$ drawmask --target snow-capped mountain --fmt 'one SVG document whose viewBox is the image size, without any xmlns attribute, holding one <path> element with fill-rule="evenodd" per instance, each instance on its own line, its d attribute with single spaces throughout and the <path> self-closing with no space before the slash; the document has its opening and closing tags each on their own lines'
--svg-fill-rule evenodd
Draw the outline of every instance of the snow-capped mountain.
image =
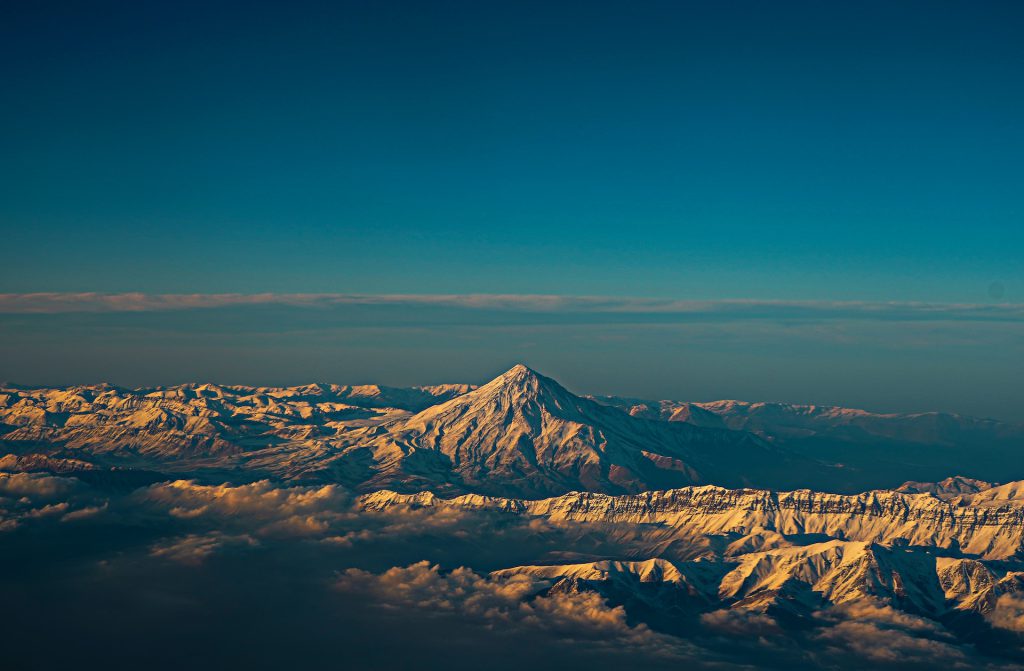
<svg viewBox="0 0 1024 671">
<path fill-rule="evenodd" d="M 924 481 L 940 480 L 953 472 L 966 473 L 977 478 L 992 480 L 1023 477 L 1024 426 L 999 421 L 938 412 L 916 413 L 878 413 L 843 407 L 725 400 L 703 403 L 667 400 L 656 401 L 619 397 L 593 397 L 598 401 L 623 410 L 635 416 L 712 428 L 724 428 L 751 432 L 785 451 L 841 466 L 834 489 L 850 491 L 876 487 L 892 487 L 909 478 Z"/>
<path fill-rule="evenodd" d="M 877 415 L 848 409 L 727 402 L 692 404 L 581 397 L 521 364 L 480 387 L 454 384 L 411 388 L 317 384 L 282 388 L 197 384 L 132 390 L 104 384 L 57 389 L 12 387 L 0 389 L 0 448 L 22 459 L 33 456 L 104 469 L 127 468 L 232 480 L 265 477 L 336 482 L 360 489 L 430 490 L 450 494 L 472 492 L 509 496 L 549 496 L 576 490 L 618 494 L 706 483 L 732 487 L 798 488 L 851 492 L 896 485 L 907 480 L 930 482 L 957 472 L 990 481 L 1024 477 L 1023 445 L 1011 424 L 944 416 Z"/>
<path fill-rule="evenodd" d="M 582 491 L 538 501 L 469 495 L 444 500 L 429 492 L 402 494 L 384 490 L 365 495 L 361 500 L 365 508 L 379 510 L 394 506 L 443 506 L 493 510 L 570 522 L 654 525 L 671 530 L 679 536 L 719 536 L 737 551 L 770 549 L 789 536 L 811 540 L 825 537 L 852 541 L 949 549 L 982 558 L 996 560 L 1024 556 L 1024 483 L 1019 482 L 990 488 L 949 502 L 927 493 L 909 494 L 893 491 L 871 491 L 853 495 L 830 494 L 806 490 L 783 492 L 755 489 L 727 489 L 711 485 L 618 496 Z"/>
<path fill-rule="evenodd" d="M 1024 482 L 979 490 L 950 502 L 928 492 L 911 494 L 883 490 L 847 496 L 804 491 L 731 490 L 709 486 L 618 496 L 582 492 L 537 501 L 469 495 L 446 500 L 427 492 L 410 495 L 381 491 L 361 496 L 359 506 L 374 513 L 418 508 L 485 511 L 577 528 L 580 538 L 599 533 L 612 540 L 634 532 L 625 545 L 609 542 L 617 557 L 510 567 L 491 574 L 505 580 L 521 575 L 546 582 L 555 590 L 593 590 L 612 600 L 637 600 L 654 607 L 699 611 L 716 608 L 806 617 L 826 608 L 869 602 L 936 619 L 958 612 L 989 614 L 1003 595 L 1024 595 Z"/>
<path fill-rule="evenodd" d="M 404 416 L 469 391 L 472 385 L 441 385 L 429 387 L 397 388 L 374 385 L 350 386 L 320 384 L 280 388 L 198 384 L 131 390 L 103 384 L 56 389 L 15 387 L 0 389 L 0 443 L 18 451 L 37 451 L 73 457 L 99 459 L 102 463 L 160 467 L 177 472 L 209 466 L 226 465 L 246 453 L 280 444 L 307 441 L 334 435 L 339 429 L 369 426 Z"/>
<path fill-rule="evenodd" d="M 997 652 L 1016 649 L 1024 603 L 1024 479 L 949 476 L 947 457 L 967 443 L 927 442 L 940 436 L 912 431 L 896 442 L 871 424 L 873 418 L 857 411 L 807 411 L 803 433 L 793 428 L 802 411 L 791 407 L 767 421 L 762 411 L 733 404 L 692 404 L 665 417 L 576 395 L 521 364 L 481 386 L 457 385 L 403 389 L 372 386 L 309 385 L 285 388 L 196 385 L 130 391 L 108 385 L 56 389 L 7 388 L 0 391 L 0 534 L 69 528 L 84 536 L 107 525 L 126 524 L 172 535 L 141 549 L 148 562 L 175 561 L 198 567 L 210 556 L 274 547 L 273 557 L 295 537 L 316 555 L 377 543 L 368 558 L 413 552 L 378 576 L 353 568 L 344 573 L 384 603 L 412 608 L 429 603 L 502 618 L 552 613 L 591 627 L 618 617 L 628 631 L 689 636 L 693 631 L 720 642 L 720 631 L 749 633 L 751 627 L 811 639 L 878 631 L 885 641 L 895 635 L 913 651 L 920 638 L 960 650 L 987 636 Z M 927 453 L 946 479 L 931 482 L 910 462 L 898 463 L 885 451 L 905 445 Z M 450 570 L 427 564 L 397 565 L 443 546 L 455 563 L 468 551 L 481 563 Z M 885 485 L 844 494 L 858 480 Z M 1019 473 L 1020 460 L 1007 462 L 1002 475 Z M 763 417 L 760 423 L 733 421 L 744 413 Z M 888 484 L 901 472 L 908 481 Z"/>
<path fill-rule="evenodd" d="M 401 479 L 403 475 L 416 476 L 422 463 L 450 471 L 449 481 L 461 489 L 487 493 L 520 492 L 529 496 L 579 490 L 624 493 L 704 482 L 739 484 L 758 477 L 775 481 L 791 459 L 748 433 L 639 419 L 571 393 L 556 382 L 522 365 L 518 365 L 484 386 L 389 425 L 386 433 L 368 444 L 385 447 L 382 472 Z"/>
<path fill-rule="evenodd" d="M 105 386 L 50 390 L 7 390 L 0 398 L 0 419 L 7 427 L 0 439 L 11 449 L 40 451 L 52 456 L 183 472 L 210 470 L 221 474 L 236 470 L 290 478 L 337 481 L 367 489 L 388 487 L 530 495 L 555 494 L 578 489 L 618 493 L 707 482 L 731 485 L 791 483 L 790 476 L 818 468 L 813 462 L 779 452 L 750 433 L 641 419 L 570 393 L 554 381 L 520 364 L 480 388 L 452 385 L 405 390 L 319 385 L 280 389 L 197 385 L 133 392 Z"/>
</svg>

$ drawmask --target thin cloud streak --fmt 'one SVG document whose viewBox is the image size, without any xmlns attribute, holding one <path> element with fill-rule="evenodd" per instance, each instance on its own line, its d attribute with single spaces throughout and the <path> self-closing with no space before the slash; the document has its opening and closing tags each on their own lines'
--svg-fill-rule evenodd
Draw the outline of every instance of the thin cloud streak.
<svg viewBox="0 0 1024 671">
<path fill-rule="evenodd" d="M 178 294 L 116 293 L 51 293 L 0 293 L 0 314 L 124 313 L 222 309 L 240 307 L 279 306 L 327 310 L 348 306 L 395 306 L 451 308 L 472 311 L 527 313 L 607 314 L 612 315 L 636 314 L 745 319 L 814 318 L 821 319 L 857 319 L 891 321 L 985 321 L 1024 322 L 1024 304 L 836 301 L 730 300 L 677 300 L 660 298 L 518 294 L 347 294 L 340 293 Z"/>
</svg>

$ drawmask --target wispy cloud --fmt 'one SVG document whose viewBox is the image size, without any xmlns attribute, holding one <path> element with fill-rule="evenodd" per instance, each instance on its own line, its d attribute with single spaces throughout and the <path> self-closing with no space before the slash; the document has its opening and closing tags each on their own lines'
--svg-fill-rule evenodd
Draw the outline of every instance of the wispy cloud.
<svg viewBox="0 0 1024 671">
<path fill-rule="evenodd" d="M 328 309 L 358 306 L 397 306 L 450 308 L 471 311 L 608 315 L 660 315 L 666 317 L 753 319 L 859 319 L 893 321 L 1024 321 L 1024 303 L 936 303 L 914 302 L 725 300 L 676 300 L 663 298 L 518 294 L 355 294 L 330 293 L 188 294 L 89 293 L 0 293 L 0 314 L 23 314 L 161 312 L 259 306 L 282 306 L 315 309 Z"/>
</svg>

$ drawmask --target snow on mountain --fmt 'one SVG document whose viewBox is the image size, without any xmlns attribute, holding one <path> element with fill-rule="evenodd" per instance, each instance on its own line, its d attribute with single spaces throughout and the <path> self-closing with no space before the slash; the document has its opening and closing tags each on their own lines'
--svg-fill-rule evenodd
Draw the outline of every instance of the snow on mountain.
<svg viewBox="0 0 1024 671">
<path fill-rule="evenodd" d="M 228 478 L 270 477 L 338 482 L 361 489 L 432 490 L 448 494 L 471 492 L 511 496 L 548 496 L 576 490 L 627 493 L 705 483 L 787 489 L 801 487 L 850 492 L 940 478 L 957 471 L 992 480 L 1024 476 L 1013 429 L 999 423 L 942 416 L 886 416 L 839 408 L 725 402 L 702 404 L 605 399 L 601 403 L 571 393 L 556 382 L 520 364 L 483 386 L 459 385 L 408 388 L 315 384 L 292 387 L 256 387 L 195 384 L 132 390 L 105 384 L 54 389 L 0 388 L 0 447 L 13 454 L 82 460 L 103 467 L 127 467 Z M 973 442 L 987 436 L 993 440 L 980 446 Z"/>
<path fill-rule="evenodd" d="M 21 528 L 48 515 L 87 520 L 92 515 L 131 516 L 144 501 L 144 516 L 166 508 L 175 528 L 216 507 L 217 515 L 200 525 L 242 526 L 207 538 L 193 533 L 170 544 L 198 542 L 211 554 L 223 538 L 277 539 L 284 527 L 337 549 L 368 540 L 394 522 L 421 543 L 419 523 L 433 542 L 456 527 L 459 543 L 488 545 L 486 566 L 453 570 L 452 590 L 474 585 L 488 593 L 518 594 L 527 601 L 508 608 L 538 608 L 570 603 L 595 605 L 685 634 L 703 627 L 780 627 L 787 622 L 812 637 L 831 635 L 867 614 L 890 639 L 893 622 L 908 630 L 915 645 L 921 632 L 954 641 L 953 630 L 1013 636 L 1024 595 L 1024 480 L 1005 482 L 1022 467 L 1013 426 L 952 416 L 881 415 L 840 408 L 723 402 L 696 404 L 583 398 L 521 364 L 482 386 L 455 385 L 409 388 L 315 384 L 292 387 L 191 385 L 130 390 L 106 384 L 48 389 L 0 388 L 0 478 L 6 485 L 0 531 Z M 54 493 L 36 502 L 25 497 L 37 487 L 77 493 L 73 510 Z M 443 586 L 448 580 L 436 566 L 428 571 Z M 258 528 L 245 528 L 245 515 L 254 516 Z M 941 469 L 943 480 L 923 477 Z"/>
<path fill-rule="evenodd" d="M 407 495 L 383 490 L 363 496 L 360 503 L 367 509 L 380 510 L 395 506 L 441 506 L 502 511 L 560 521 L 599 523 L 656 525 L 675 529 L 679 536 L 714 535 L 732 542 L 767 531 L 798 539 L 830 538 L 870 543 L 941 548 L 993 560 L 1024 556 L 1024 498 L 1015 496 L 1024 483 L 1015 483 L 980 493 L 980 503 L 943 501 L 929 494 L 907 494 L 891 491 L 871 491 L 855 495 L 832 494 L 803 490 L 784 492 L 702 486 L 618 496 L 583 491 L 541 500 L 512 499 L 474 495 L 443 499 L 428 492 Z"/>
<path fill-rule="evenodd" d="M 1024 426 L 999 421 L 938 412 L 912 413 L 877 413 L 846 407 L 724 400 L 703 403 L 669 400 L 655 401 L 610 396 L 593 398 L 599 402 L 622 409 L 633 415 L 654 419 L 685 422 L 700 426 L 748 431 L 769 437 L 795 439 L 821 435 L 848 441 L 862 441 L 866 439 L 889 440 L 936 445 L 951 446 L 972 440 L 1019 440 L 1024 438 Z"/>
<path fill-rule="evenodd" d="M 577 564 L 541 566 L 526 566 L 492 572 L 492 576 L 500 578 L 512 574 L 524 574 L 540 578 L 559 578 L 570 577 L 587 580 L 604 581 L 613 579 L 617 576 L 627 576 L 642 582 L 669 582 L 682 583 L 688 581 L 676 565 L 666 560 L 657 558 L 644 561 L 618 561 L 610 560 Z"/>
<path fill-rule="evenodd" d="M 576 564 L 530 565 L 498 570 L 489 574 L 493 580 L 509 580 L 525 576 L 537 581 L 547 581 L 551 586 L 549 591 L 575 593 L 593 590 L 612 600 L 638 599 L 655 608 L 676 607 L 685 606 L 688 601 L 698 608 L 705 608 L 719 601 L 715 593 L 720 570 L 709 562 L 674 563 L 659 557 L 640 561 L 622 560 L 606 560 Z"/>
<path fill-rule="evenodd" d="M 9 388 L 0 390 L 0 442 L 12 449 L 34 449 L 71 456 L 185 471 L 209 465 L 237 465 L 231 460 L 249 452 L 291 442 L 313 441 L 334 435 L 340 429 L 372 425 L 402 417 L 471 390 L 472 385 L 444 385 L 400 389 L 375 385 L 351 386 L 317 384 L 283 388 L 186 384 L 178 386 L 130 390 L 104 384 L 57 389 Z"/>
<path fill-rule="evenodd" d="M 815 486 L 850 491 L 879 487 L 894 487 L 907 480 L 927 481 L 940 479 L 954 471 L 984 480 L 1024 479 L 1024 426 L 988 419 L 982 419 L 947 413 L 876 413 L 844 407 L 725 400 L 703 403 L 666 400 L 656 401 L 617 397 L 594 397 L 598 401 L 626 411 L 635 416 L 712 428 L 726 428 L 754 433 L 782 450 L 835 465 L 831 481 L 819 481 Z"/>
<path fill-rule="evenodd" d="M 384 442 L 403 450 L 393 467 L 396 473 L 416 474 L 416 459 L 430 454 L 433 466 L 442 460 L 462 489 L 489 493 L 520 492 L 527 495 L 558 493 L 577 489 L 618 493 L 712 481 L 739 485 L 747 477 L 773 478 L 788 459 L 749 434 L 639 419 L 573 394 L 554 381 L 520 364 L 482 387 L 390 425 Z"/>
<path fill-rule="evenodd" d="M 492 572 L 493 578 L 510 579 L 520 575 L 547 582 L 553 591 L 595 591 L 617 603 L 637 601 L 662 610 L 699 612 L 711 607 L 789 617 L 810 617 L 827 609 L 867 603 L 873 609 L 891 608 L 937 620 L 957 611 L 989 616 L 1003 595 L 1024 595 L 1024 500 L 1015 497 L 1020 487 L 995 487 L 978 507 L 965 500 L 945 501 L 929 493 L 867 492 L 851 497 L 805 491 L 783 492 L 726 489 L 707 486 L 620 496 L 580 492 L 539 501 L 470 495 L 445 500 L 429 492 L 407 495 L 381 491 L 361 496 L 358 503 L 364 511 L 393 513 L 410 507 L 492 512 L 556 524 L 575 537 L 613 539 L 631 533 L 638 537 L 619 550 L 629 555 L 584 562 L 561 562 L 516 566 Z"/>
<path fill-rule="evenodd" d="M 530 495 L 556 494 L 577 489 L 622 493 L 705 482 L 738 485 L 750 482 L 770 486 L 789 482 L 790 476 L 817 467 L 811 461 L 789 458 L 748 433 L 639 419 L 568 392 L 556 382 L 520 365 L 479 388 L 453 385 L 407 390 L 319 385 L 278 389 L 198 385 L 131 391 L 108 388 L 12 391 L 0 398 L 0 421 L 9 427 L 0 437 L 10 447 L 39 446 L 57 456 L 106 460 L 185 472 L 203 468 L 227 472 L 237 469 L 282 477 L 338 481 L 368 489 L 385 487 Z M 429 399 L 440 402 L 415 412 Z"/>
</svg>

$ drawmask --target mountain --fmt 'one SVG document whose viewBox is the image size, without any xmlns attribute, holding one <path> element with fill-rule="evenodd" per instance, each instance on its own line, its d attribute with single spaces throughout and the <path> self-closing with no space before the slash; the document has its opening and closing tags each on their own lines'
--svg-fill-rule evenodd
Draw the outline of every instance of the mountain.
<svg viewBox="0 0 1024 671">
<path fill-rule="evenodd" d="M 457 511 L 485 511 L 524 520 L 542 530 L 550 525 L 568 535 L 566 545 L 605 555 L 585 562 L 551 555 L 549 563 L 515 566 L 491 572 L 492 578 L 506 580 L 522 577 L 545 582 L 551 592 L 595 592 L 613 603 L 680 614 L 722 609 L 812 620 L 828 608 L 891 608 L 943 622 L 955 613 L 989 616 L 1003 597 L 1024 598 L 1024 482 L 985 489 L 952 502 L 927 493 L 876 491 L 847 496 L 804 491 L 733 490 L 709 486 L 618 496 L 581 492 L 537 501 L 470 495 L 445 500 L 429 492 L 408 495 L 381 491 L 361 496 L 357 504 L 369 514 L 421 508 Z"/>
<path fill-rule="evenodd" d="M 373 385 L 352 386 L 316 384 L 293 387 L 257 387 L 192 384 L 131 390 L 105 384 L 52 389 L 16 387 L 0 388 L 0 444 L 19 451 L 38 450 L 48 454 L 99 459 L 102 463 L 156 466 L 179 471 L 230 463 L 233 457 L 276 445 L 334 435 L 339 428 L 370 426 L 410 414 L 473 389 L 472 385 L 442 385 L 427 387 L 398 388 Z"/>
<path fill-rule="evenodd" d="M 894 490 L 896 491 L 910 494 L 927 493 L 943 500 L 961 500 L 965 497 L 984 491 L 992 489 L 995 485 L 984 481 L 958 476 L 954 476 L 938 482 L 928 483 L 909 481 Z"/>
<path fill-rule="evenodd" d="M 642 420 L 573 394 L 556 382 L 520 364 L 485 385 L 388 426 L 385 444 L 400 447 L 404 454 L 391 467 L 397 479 L 403 474 L 416 475 L 426 453 L 451 472 L 450 480 L 464 490 L 492 493 L 515 492 L 531 496 L 578 490 L 624 493 L 711 481 L 737 485 L 751 478 L 774 481 L 790 459 L 747 433 Z"/>
<path fill-rule="evenodd" d="M 93 571 L 102 538 L 117 539 L 103 573 L 122 565 L 144 579 L 174 562 L 174 586 L 184 573 L 209 571 L 201 589 L 247 573 L 262 581 L 262 560 L 298 575 L 321 571 L 333 606 L 347 588 L 360 605 L 378 605 L 392 613 L 426 609 L 430 620 L 442 611 L 498 629 L 520 624 L 570 632 L 576 641 L 610 640 L 616 648 L 642 642 L 664 652 L 699 641 L 699 658 L 714 662 L 736 645 L 753 644 L 743 662 L 788 669 L 815 650 L 851 661 L 844 668 L 896 668 L 909 659 L 923 669 L 994 653 L 998 661 L 1024 661 L 1024 485 L 1013 426 L 952 416 L 880 415 L 850 409 L 723 402 L 700 404 L 585 398 L 521 364 L 485 384 L 406 388 L 315 384 L 283 388 L 193 384 L 132 390 L 110 385 L 0 389 L 0 533 L 12 547 L 11 576 L 43 555 L 63 562 L 71 548 L 81 549 Z M 53 571 L 35 570 L 47 586 Z M 75 593 L 60 581 L 50 589 Z"/>
<path fill-rule="evenodd" d="M 1024 478 L 1024 426 L 1016 424 L 947 413 L 876 413 L 845 407 L 723 400 L 705 403 L 666 400 L 654 401 L 622 397 L 593 397 L 598 401 L 623 410 L 634 416 L 673 422 L 683 422 L 698 426 L 751 432 L 787 452 L 841 466 L 844 480 L 834 483 L 833 489 L 849 491 L 878 487 L 893 487 L 909 479 L 928 481 L 942 479 L 952 472 L 963 473 L 980 480 L 1004 480 L 1008 478 Z"/>
<path fill-rule="evenodd" d="M 727 489 L 715 486 L 700 486 L 619 496 L 581 491 L 553 498 L 533 500 L 472 495 L 443 499 L 430 492 L 411 494 L 381 491 L 362 496 L 362 507 L 379 511 L 393 506 L 444 507 L 501 511 L 559 521 L 610 524 L 651 525 L 670 530 L 674 538 L 717 537 L 729 552 L 743 553 L 794 544 L 804 544 L 828 538 L 889 545 L 938 548 L 994 561 L 1024 557 L 1024 481 L 995 487 L 955 501 L 942 500 L 928 493 L 912 494 L 883 490 L 844 495 L 802 490 Z M 660 543 L 671 539 L 661 535 Z"/>
<path fill-rule="evenodd" d="M 637 598 L 657 607 L 704 609 L 711 605 L 726 606 L 734 610 L 772 613 L 808 617 L 824 606 L 867 601 L 890 604 L 904 610 L 937 617 L 952 609 L 984 611 L 990 601 L 1005 593 L 1017 593 L 1022 574 L 1011 572 L 1001 577 L 979 561 L 967 580 L 960 580 L 952 562 L 937 563 L 936 558 L 924 551 L 915 552 L 864 542 L 830 540 L 822 542 L 749 553 L 721 559 L 675 562 L 660 558 L 637 561 L 608 560 L 579 564 L 563 564 L 514 567 L 493 572 L 491 576 L 507 579 L 518 576 L 552 580 L 555 589 L 594 590 L 608 597 L 622 599 Z"/>
<path fill-rule="evenodd" d="M 456 384 L 408 388 L 314 384 L 292 387 L 259 387 L 194 384 L 131 390 L 107 384 L 52 388 L 7 387 L 0 390 L 0 454 L 87 463 L 98 468 L 173 473 L 220 481 L 249 480 L 262 477 L 340 483 L 362 491 L 389 488 L 407 492 L 429 490 L 452 495 L 469 492 L 516 497 L 544 497 L 576 490 L 620 494 L 706 483 L 731 487 L 800 488 L 847 492 L 937 480 L 959 471 L 974 479 L 994 482 L 1024 476 L 1024 463 L 1014 427 L 986 420 L 872 414 L 848 409 L 727 402 L 696 404 L 579 397 L 552 380 L 520 364 L 481 387 Z"/>
<path fill-rule="evenodd" d="M 66 388 L 61 390 L 6 390 L 0 397 L 0 440 L 12 450 L 97 462 L 101 464 L 235 477 L 238 473 L 337 482 L 368 490 L 383 487 L 538 496 L 581 490 L 621 493 L 707 482 L 776 486 L 820 468 L 809 459 L 792 459 L 749 433 L 641 419 L 573 394 L 554 381 L 520 364 L 481 387 L 451 385 L 403 390 L 373 386 L 312 385 L 284 388 L 195 385 L 130 391 L 108 386 Z"/>
<path fill-rule="evenodd" d="M 449 384 L 415 387 L 392 387 L 373 384 L 365 385 L 329 385 L 318 384 L 305 386 L 268 390 L 280 399 L 297 400 L 318 403 L 325 402 L 341 402 L 355 407 L 371 409 L 396 409 L 416 412 L 472 390 L 476 386 L 467 384 Z"/>
</svg>

